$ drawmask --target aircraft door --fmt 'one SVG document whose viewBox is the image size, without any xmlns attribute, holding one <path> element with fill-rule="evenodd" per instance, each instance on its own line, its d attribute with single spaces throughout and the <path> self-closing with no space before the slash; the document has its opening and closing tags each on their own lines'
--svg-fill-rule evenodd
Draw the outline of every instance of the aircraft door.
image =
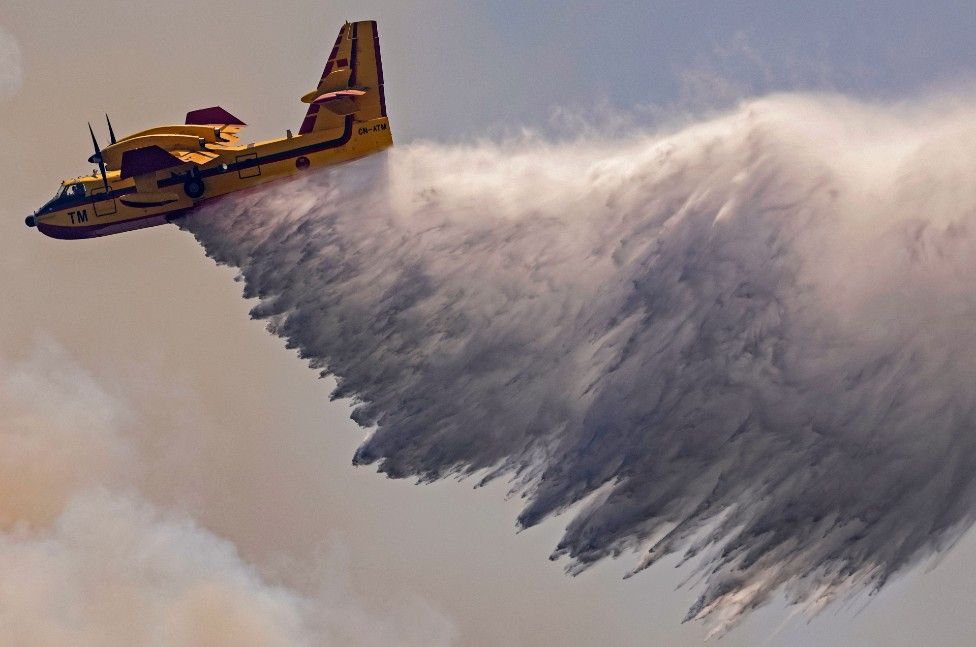
<svg viewBox="0 0 976 647">
<path fill-rule="evenodd" d="M 90 195 L 94 212 L 96 216 L 107 216 L 115 214 L 117 210 L 115 198 L 104 198 L 106 191 L 103 185 L 98 187 L 93 187 L 90 191 Z"/>
<path fill-rule="evenodd" d="M 239 178 L 244 179 L 260 176 L 261 172 L 260 164 L 253 163 L 246 166 L 238 168 L 238 172 Z M 249 153 L 251 154 L 238 155 L 236 158 L 238 164 L 246 164 L 257 159 L 257 153 Z"/>
</svg>

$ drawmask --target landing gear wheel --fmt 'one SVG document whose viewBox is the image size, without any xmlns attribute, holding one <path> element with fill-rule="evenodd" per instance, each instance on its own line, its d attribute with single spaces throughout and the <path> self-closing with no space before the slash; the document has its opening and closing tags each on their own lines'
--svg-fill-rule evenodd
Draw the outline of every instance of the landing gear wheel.
<svg viewBox="0 0 976 647">
<path fill-rule="evenodd" d="M 191 198 L 195 199 L 199 198 L 204 194 L 205 188 L 202 179 L 198 178 L 189 178 L 184 184 L 184 193 Z"/>
</svg>

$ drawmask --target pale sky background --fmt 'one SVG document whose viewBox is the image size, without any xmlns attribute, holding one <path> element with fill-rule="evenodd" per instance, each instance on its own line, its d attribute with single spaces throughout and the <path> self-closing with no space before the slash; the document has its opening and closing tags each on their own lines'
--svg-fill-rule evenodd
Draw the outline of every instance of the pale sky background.
<svg viewBox="0 0 976 647">
<path fill-rule="evenodd" d="M 297 127 L 305 108 L 297 101 L 315 81 L 343 19 L 378 19 L 394 139 L 402 145 L 421 138 L 448 142 L 515 132 L 524 125 L 554 136 L 572 136 L 554 112 L 589 113 L 598 123 L 614 110 L 653 119 L 731 101 L 741 94 L 781 89 L 828 89 L 888 101 L 972 83 L 976 69 L 976 14 L 970 2 L 914 3 L 817 2 L 786 6 L 778 2 L 615 3 L 232 1 L 140 3 L 93 0 L 82 4 L 33 0 L 3 0 L 0 17 L 0 126 L 5 182 L 0 225 L 0 356 L 11 362 L 28 355 L 38 339 L 51 337 L 98 379 L 134 395 L 162 449 L 143 487 L 158 504 L 190 511 L 207 529 L 229 540 L 262 572 L 300 587 L 300 572 L 324 554 L 338 563 L 349 587 L 377 614 L 407 598 L 421 600 L 454 623 L 458 644 L 701 645 L 705 630 L 679 621 L 697 594 L 675 588 L 684 576 L 666 564 L 622 582 L 633 556 L 569 579 L 548 558 L 564 523 L 561 518 L 515 536 L 518 501 L 504 501 L 504 482 L 474 492 L 467 482 L 421 486 L 387 480 L 349 462 L 363 432 L 347 419 L 347 404 L 327 402 L 329 388 L 248 315 L 231 270 L 215 267 L 189 235 L 168 227 L 75 243 L 47 239 L 23 227 L 23 218 L 53 194 L 61 178 L 89 171 L 86 120 L 105 138 L 101 114 L 109 111 L 118 134 L 181 120 L 187 110 L 219 104 L 252 125 L 244 136 L 261 139 Z M 934 569 L 904 575 L 869 603 L 832 608 L 809 624 L 778 603 L 766 607 L 721 641 L 722 645 L 969 645 L 976 641 L 976 539 L 970 534 Z M 176 461 L 173 446 L 186 448 Z"/>
</svg>

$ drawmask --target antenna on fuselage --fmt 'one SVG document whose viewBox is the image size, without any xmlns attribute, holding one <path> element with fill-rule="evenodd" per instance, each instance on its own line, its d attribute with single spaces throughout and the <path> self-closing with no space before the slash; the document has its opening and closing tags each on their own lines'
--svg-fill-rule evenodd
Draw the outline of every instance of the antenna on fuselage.
<svg viewBox="0 0 976 647">
<path fill-rule="evenodd" d="M 106 114 L 105 116 L 109 131 L 110 139 L 111 144 L 116 144 L 116 137 L 113 129 L 108 115 Z"/>
<path fill-rule="evenodd" d="M 107 194 L 110 190 L 107 180 L 106 168 L 103 161 L 101 151 L 91 125 L 89 121 L 88 125 L 95 152 L 93 156 L 89 158 L 89 162 L 97 162 L 99 167 L 105 188 Z"/>
</svg>

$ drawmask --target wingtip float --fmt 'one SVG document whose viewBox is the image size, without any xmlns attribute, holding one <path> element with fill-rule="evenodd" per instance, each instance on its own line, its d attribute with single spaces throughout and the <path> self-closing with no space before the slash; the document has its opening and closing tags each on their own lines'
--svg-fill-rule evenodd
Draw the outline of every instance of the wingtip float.
<svg viewBox="0 0 976 647">
<path fill-rule="evenodd" d="M 247 124 L 219 106 L 190 111 L 183 124 L 156 127 L 117 139 L 106 114 L 111 144 L 101 149 L 92 130 L 94 153 L 88 161 L 98 164 L 98 172 L 63 182 L 55 197 L 26 219 L 26 225 L 58 239 L 92 238 L 163 224 L 184 215 L 200 203 L 274 180 L 367 156 L 392 146 L 392 136 L 387 117 L 379 41 L 375 20 L 347 23 L 341 28 L 316 89 L 301 97 L 310 106 L 296 136 L 289 130 L 284 138 L 244 145 L 239 144 L 238 133 Z"/>
</svg>

